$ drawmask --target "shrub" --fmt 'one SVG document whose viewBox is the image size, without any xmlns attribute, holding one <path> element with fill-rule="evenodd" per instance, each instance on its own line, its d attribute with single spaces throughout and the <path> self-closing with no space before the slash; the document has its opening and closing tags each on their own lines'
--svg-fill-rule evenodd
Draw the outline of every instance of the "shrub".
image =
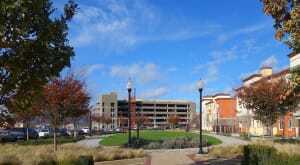
<svg viewBox="0 0 300 165">
<path fill-rule="evenodd" d="M 220 147 L 214 147 L 209 151 L 209 155 L 211 155 L 215 157 L 230 158 L 234 158 L 240 156 L 242 156 L 243 152 L 243 146 L 228 146 L 224 147 L 218 146 Z"/>
<path fill-rule="evenodd" d="M 300 164 L 300 155 L 289 155 L 286 153 L 277 152 L 277 151 L 274 147 L 262 145 L 246 145 L 248 146 L 244 146 L 244 155 L 242 163 L 244 165 L 296 165 Z"/>
<path fill-rule="evenodd" d="M 39 145 L 27 146 L 12 144 L 6 144 L 1 146 L 0 147 L 0 165 L 4 164 L 17 165 L 21 164 L 46 165 L 90 165 L 94 159 L 95 162 L 121 159 L 125 159 L 137 157 L 144 157 L 144 153 L 143 150 L 124 149 L 116 148 L 86 148 L 78 145 L 70 144 L 66 144 L 60 145 L 57 152 L 53 152 L 53 145 Z"/>
</svg>

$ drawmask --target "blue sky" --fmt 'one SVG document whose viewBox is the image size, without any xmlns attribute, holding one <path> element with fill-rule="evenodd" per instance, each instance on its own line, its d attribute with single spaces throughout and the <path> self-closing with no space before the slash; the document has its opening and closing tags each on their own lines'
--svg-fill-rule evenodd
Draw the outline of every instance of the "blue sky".
<svg viewBox="0 0 300 165">
<path fill-rule="evenodd" d="M 230 92 L 241 84 L 241 78 L 257 71 L 261 65 L 273 66 L 277 71 L 287 66 L 289 49 L 284 45 L 274 39 L 273 20 L 262 13 L 262 3 L 258 0 L 222 0 L 218 1 L 204 0 L 87 0 L 77 1 L 80 9 L 74 19 L 70 24 L 70 32 L 69 37 L 71 45 L 75 48 L 76 57 L 72 60 L 72 69 L 84 72 L 90 94 L 94 102 L 100 94 L 112 91 L 118 92 L 120 97 L 126 97 L 126 83 L 128 77 L 132 77 L 138 98 L 184 99 L 197 101 L 198 95 L 195 85 L 196 81 L 201 78 L 205 81 L 204 94 L 213 94 L 217 92 Z M 56 0 L 54 5 L 60 9 L 64 1 Z"/>
</svg>

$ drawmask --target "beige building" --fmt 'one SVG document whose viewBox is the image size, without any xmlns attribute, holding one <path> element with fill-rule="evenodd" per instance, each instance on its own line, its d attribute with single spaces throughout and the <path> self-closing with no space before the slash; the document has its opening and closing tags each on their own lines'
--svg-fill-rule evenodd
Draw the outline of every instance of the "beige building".
<svg viewBox="0 0 300 165">
<path fill-rule="evenodd" d="M 196 111 L 196 104 L 190 101 L 180 100 L 150 100 L 138 99 L 132 98 L 131 109 L 132 128 L 136 128 L 136 120 L 137 116 L 143 116 L 148 119 L 144 126 L 150 128 L 165 128 L 169 126 L 168 119 L 171 116 L 177 116 L 178 120 L 178 127 L 185 127 L 191 122 L 192 118 Z M 97 130 L 100 126 L 100 129 L 107 128 L 107 129 L 124 128 L 128 128 L 128 100 L 118 100 L 116 93 L 112 92 L 112 93 L 102 95 L 100 98 L 96 108 L 93 113 L 101 116 L 104 115 L 109 115 L 111 119 L 111 124 L 108 124 L 93 122 L 93 128 Z"/>
<path fill-rule="evenodd" d="M 104 94 L 100 97 L 99 101 L 96 106 L 96 110 L 93 113 L 94 115 L 104 117 L 107 119 L 105 120 L 111 120 L 110 122 L 106 122 L 110 124 L 106 124 L 103 122 L 94 122 L 92 123 L 92 127 L 98 129 L 114 129 L 118 127 L 117 122 L 118 118 L 117 113 L 117 93 L 113 92 L 112 92 L 108 94 Z"/>
</svg>

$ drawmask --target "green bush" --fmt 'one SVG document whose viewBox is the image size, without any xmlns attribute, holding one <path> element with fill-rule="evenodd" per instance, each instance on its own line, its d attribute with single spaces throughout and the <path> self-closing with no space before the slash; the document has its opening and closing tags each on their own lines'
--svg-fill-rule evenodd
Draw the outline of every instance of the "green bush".
<svg viewBox="0 0 300 165">
<path fill-rule="evenodd" d="M 289 155 L 286 153 L 280 153 L 273 147 L 261 145 L 246 145 L 248 146 L 244 146 L 244 150 L 243 151 L 244 155 L 242 163 L 242 165 L 299 165 L 300 163 L 300 155 Z"/>
</svg>

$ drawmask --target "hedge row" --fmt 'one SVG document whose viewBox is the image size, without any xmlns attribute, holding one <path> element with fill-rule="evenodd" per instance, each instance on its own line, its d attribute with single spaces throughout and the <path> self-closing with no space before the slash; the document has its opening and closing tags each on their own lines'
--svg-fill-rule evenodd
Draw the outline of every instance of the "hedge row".
<svg viewBox="0 0 300 165">
<path fill-rule="evenodd" d="M 244 157 L 243 155 L 242 165 L 299 165 L 300 163 L 300 155 L 289 155 L 285 153 L 281 153 L 279 152 L 273 147 L 261 145 L 246 145 L 248 146 L 244 146 L 243 151 Z"/>
</svg>

